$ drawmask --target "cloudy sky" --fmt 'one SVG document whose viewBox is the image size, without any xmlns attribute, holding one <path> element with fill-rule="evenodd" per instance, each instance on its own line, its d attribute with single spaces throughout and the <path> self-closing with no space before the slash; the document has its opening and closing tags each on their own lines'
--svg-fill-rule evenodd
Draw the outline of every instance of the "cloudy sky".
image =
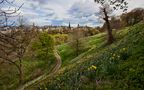
<svg viewBox="0 0 144 90">
<path fill-rule="evenodd" d="M 68 25 L 69 21 L 73 26 L 76 26 L 78 24 L 82 25 L 97 26 L 101 24 L 102 23 L 100 19 L 99 21 L 99 17 L 94 15 L 95 12 L 98 12 L 99 8 L 99 7 L 95 2 L 94 4 L 94 0 L 15 0 L 15 5 L 20 6 L 23 2 L 24 4 L 20 11 L 22 16 L 23 14 L 24 18 L 26 18 L 28 23 L 32 24 L 33 22 L 37 25 L 41 26 L 46 25 Z M 132 10 L 134 8 L 140 7 L 144 7 L 144 0 L 127 0 L 129 3 L 129 7 L 128 11 Z M 116 14 L 120 14 L 122 12 L 116 12 Z"/>
</svg>

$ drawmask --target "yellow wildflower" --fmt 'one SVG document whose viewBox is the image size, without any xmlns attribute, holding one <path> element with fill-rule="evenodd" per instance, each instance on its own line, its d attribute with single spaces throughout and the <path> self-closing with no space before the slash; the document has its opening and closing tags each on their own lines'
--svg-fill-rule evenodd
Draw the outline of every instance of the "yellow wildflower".
<svg viewBox="0 0 144 90">
<path fill-rule="evenodd" d="M 98 68 L 96 66 L 92 65 L 92 66 L 87 69 L 89 70 L 96 70 Z"/>
<path fill-rule="evenodd" d="M 93 65 L 92 66 L 92 67 L 95 71 L 97 68 L 97 67 Z"/>
</svg>

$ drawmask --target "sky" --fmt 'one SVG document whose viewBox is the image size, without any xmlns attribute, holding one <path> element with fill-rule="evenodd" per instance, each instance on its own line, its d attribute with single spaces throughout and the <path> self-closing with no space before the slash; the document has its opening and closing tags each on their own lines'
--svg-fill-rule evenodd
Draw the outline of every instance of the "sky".
<svg viewBox="0 0 144 90">
<path fill-rule="evenodd" d="M 69 22 L 70 22 L 72 26 L 77 26 L 77 24 L 79 24 L 83 26 L 85 25 L 90 26 L 98 26 L 102 24 L 104 22 L 98 17 L 100 16 L 94 14 L 99 11 L 99 5 L 95 3 L 94 4 L 94 0 L 15 0 L 14 4 L 17 6 L 19 6 L 24 3 L 23 7 L 20 10 L 21 14 L 26 20 L 27 24 L 31 24 L 34 23 L 39 26 L 49 25 L 53 25 L 58 26 L 64 25 L 68 26 Z M 129 11 L 135 8 L 142 7 L 144 8 L 144 0 L 127 0 L 129 8 L 128 7 L 128 11 Z M 122 13 L 121 11 L 113 13 L 116 15 L 118 15 Z"/>
</svg>

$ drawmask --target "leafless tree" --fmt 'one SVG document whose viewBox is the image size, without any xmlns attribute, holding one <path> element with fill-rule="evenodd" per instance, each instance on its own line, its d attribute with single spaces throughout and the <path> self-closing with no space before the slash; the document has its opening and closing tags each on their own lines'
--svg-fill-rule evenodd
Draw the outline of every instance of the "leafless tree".
<svg viewBox="0 0 144 90">
<path fill-rule="evenodd" d="M 8 20 L 13 17 L 17 17 L 20 13 L 21 12 L 18 12 L 23 5 L 22 3 L 17 9 L 16 6 L 14 4 L 15 0 L 1 0 L 0 3 L 0 26 L 3 27 L 11 26 L 15 24 L 15 23 L 13 20 L 12 22 Z M 7 6 L 8 7 L 3 7 L 3 6 Z"/>
<path fill-rule="evenodd" d="M 100 17 L 105 21 L 107 28 L 108 35 L 108 39 L 107 43 L 109 44 L 113 43 L 114 39 L 115 40 L 112 34 L 112 31 L 110 23 L 110 19 L 111 17 L 110 16 L 114 10 L 121 10 L 119 9 L 123 10 L 123 12 L 127 11 L 128 5 L 127 7 L 128 3 L 127 4 L 126 0 L 94 0 L 95 2 L 101 5 L 100 10 L 99 14 L 100 12 Z"/>
<path fill-rule="evenodd" d="M 12 64 L 16 66 L 19 72 L 19 83 L 22 84 L 23 80 L 23 75 L 22 64 L 22 60 L 29 44 L 31 40 L 32 36 L 32 35 L 31 31 L 29 31 L 25 29 L 21 30 L 9 30 L 8 32 L 4 33 L 0 32 L 0 59 L 4 60 L 4 61 Z M 8 27 L 6 26 L 11 26 L 16 22 L 10 22 L 9 20 L 10 18 L 18 16 L 21 13 L 18 13 L 18 12 L 22 6 L 23 4 L 21 5 L 17 8 L 13 8 L 11 7 L 15 4 L 13 4 L 15 0 L 11 1 L 7 0 L 1 0 L 0 3 L 0 19 L 1 23 L 0 24 L 1 28 Z M 2 8 L 3 5 L 7 4 L 8 4 L 8 8 L 7 6 L 6 9 Z"/>
<path fill-rule="evenodd" d="M 34 35 L 33 31 L 31 30 L 27 30 L 23 29 L 21 30 L 13 31 L 9 33 L 5 34 L 0 33 L 0 59 L 2 59 L 6 62 L 11 63 L 11 64 L 16 66 L 19 72 L 19 83 L 22 84 L 23 80 L 23 70 L 22 61 L 28 47 Z"/>
<path fill-rule="evenodd" d="M 80 39 L 84 37 L 84 32 L 79 28 L 79 24 L 78 23 L 78 27 L 73 30 L 72 35 L 71 43 L 70 44 L 72 45 L 70 45 L 73 49 L 77 57 L 79 55 L 83 49 L 84 44 L 83 43 L 82 39 Z"/>
<path fill-rule="evenodd" d="M 18 27 L 23 28 L 28 26 L 29 22 L 27 18 L 22 15 L 19 15 L 18 20 L 17 18 L 17 23 Z M 36 29 L 34 25 L 34 23 L 32 28 L 35 29 Z"/>
</svg>

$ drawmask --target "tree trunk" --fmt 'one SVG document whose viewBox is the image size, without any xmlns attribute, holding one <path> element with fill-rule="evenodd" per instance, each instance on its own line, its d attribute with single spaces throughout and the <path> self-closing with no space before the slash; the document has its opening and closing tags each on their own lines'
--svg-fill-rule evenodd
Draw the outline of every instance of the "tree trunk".
<svg viewBox="0 0 144 90">
<path fill-rule="evenodd" d="M 22 60 L 19 58 L 20 65 L 19 70 L 19 84 L 22 84 L 23 82 L 23 77 L 22 64 Z"/>
<path fill-rule="evenodd" d="M 108 17 L 106 9 L 104 7 L 104 11 L 103 11 L 105 16 L 104 20 L 105 20 L 107 27 L 108 37 L 107 44 L 112 44 L 114 42 L 114 38 L 112 34 L 112 31 L 111 26 L 109 21 L 109 17 Z"/>
<path fill-rule="evenodd" d="M 112 34 L 112 30 L 110 26 L 109 20 L 106 21 L 107 26 L 108 38 L 107 44 L 108 42 L 108 44 L 112 44 L 114 42 L 114 38 Z"/>
</svg>

